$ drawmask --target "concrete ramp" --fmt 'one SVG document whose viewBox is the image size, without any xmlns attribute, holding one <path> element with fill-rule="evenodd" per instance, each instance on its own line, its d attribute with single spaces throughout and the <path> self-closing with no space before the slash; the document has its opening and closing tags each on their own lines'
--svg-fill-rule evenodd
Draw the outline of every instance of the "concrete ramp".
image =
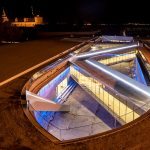
<svg viewBox="0 0 150 150">
<path fill-rule="evenodd" d="M 41 111 L 68 111 L 70 110 L 70 106 L 69 105 L 65 105 L 57 103 L 53 102 L 55 101 L 49 100 L 47 99 L 39 96 L 31 92 L 27 91 L 26 92 L 26 98 L 29 104 L 30 104 L 29 107 L 31 104 L 31 110 L 34 109 L 32 110 Z"/>
</svg>

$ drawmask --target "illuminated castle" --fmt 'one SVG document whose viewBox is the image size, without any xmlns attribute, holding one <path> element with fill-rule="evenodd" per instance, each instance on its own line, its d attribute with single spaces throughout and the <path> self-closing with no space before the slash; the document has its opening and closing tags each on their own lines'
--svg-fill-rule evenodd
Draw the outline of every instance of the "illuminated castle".
<svg viewBox="0 0 150 150">
<path fill-rule="evenodd" d="M 17 18 L 15 18 L 15 21 L 11 23 L 12 26 L 23 27 L 35 27 L 37 25 L 43 25 L 44 24 L 43 19 L 44 18 L 38 15 L 33 18 L 24 18 L 23 21 L 19 21 L 19 19 Z"/>
<path fill-rule="evenodd" d="M 2 23 L 6 22 L 10 21 L 9 20 L 6 14 L 4 9 L 3 8 L 2 17 Z"/>
<path fill-rule="evenodd" d="M 34 27 L 38 25 L 44 25 L 45 24 L 43 20 L 43 17 L 42 17 L 38 15 L 37 16 L 30 18 L 23 18 L 23 20 L 21 20 L 17 18 L 16 17 L 14 22 L 13 20 L 11 23 L 12 26 L 21 27 Z M 6 22 L 10 21 L 9 20 L 6 14 L 4 9 L 3 8 L 2 17 L 2 23 Z"/>
</svg>

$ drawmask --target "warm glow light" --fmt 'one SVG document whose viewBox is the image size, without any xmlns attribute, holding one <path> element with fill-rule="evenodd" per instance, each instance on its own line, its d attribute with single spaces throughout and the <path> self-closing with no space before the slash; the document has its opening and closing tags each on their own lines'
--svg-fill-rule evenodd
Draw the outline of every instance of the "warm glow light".
<svg viewBox="0 0 150 150">
<path fill-rule="evenodd" d="M 98 55 L 103 54 L 114 52 L 119 52 L 120 51 L 129 49 L 138 47 L 138 44 L 131 44 L 133 45 L 125 46 L 118 47 L 112 48 L 108 48 L 104 50 L 100 50 L 96 51 L 92 52 L 94 51 L 90 52 L 82 53 L 80 55 L 76 56 L 78 60 L 79 59 L 81 59 L 79 58 L 84 59 Z"/>
</svg>

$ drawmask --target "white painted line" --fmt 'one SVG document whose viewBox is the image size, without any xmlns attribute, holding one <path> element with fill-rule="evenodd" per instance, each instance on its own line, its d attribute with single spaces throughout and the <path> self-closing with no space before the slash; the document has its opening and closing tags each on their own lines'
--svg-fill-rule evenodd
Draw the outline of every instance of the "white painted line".
<svg viewBox="0 0 150 150">
<path fill-rule="evenodd" d="M 4 81 L 0 82 L 0 86 L 1 86 L 19 77 L 37 68 L 49 62 L 58 57 L 58 55 L 55 56 L 44 61 L 26 70 L 18 74 L 13 76 L 8 79 L 7 79 Z M 59 54 L 59 56 L 60 56 L 60 55 Z"/>
<path fill-rule="evenodd" d="M 14 80 L 19 77 L 21 77 L 21 76 L 26 74 L 35 69 L 51 61 L 67 53 L 70 51 L 70 52 L 74 50 L 73 49 L 77 48 L 78 47 L 84 43 L 82 43 L 80 44 L 75 46 L 69 49 L 67 49 L 67 50 L 52 57 L 34 66 L 22 72 L 7 79 L 1 82 L 0 83 L 0 87 Z"/>
</svg>

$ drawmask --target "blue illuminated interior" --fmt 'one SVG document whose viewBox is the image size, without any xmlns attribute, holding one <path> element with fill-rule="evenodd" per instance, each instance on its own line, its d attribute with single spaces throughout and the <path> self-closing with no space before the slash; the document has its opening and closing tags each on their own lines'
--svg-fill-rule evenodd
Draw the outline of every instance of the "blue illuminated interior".
<svg viewBox="0 0 150 150">
<path fill-rule="evenodd" d="M 56 88 L 59 83 L 60 83 L 69 75 L 70 71 L 70 67 L 69 67 L 66 69 L 52 80 L 47 84 L 40 90 L 40 94 L 43 94 L 44 95 L 45 90 L 51 87 Z M 48 120 L 54 119 L 53 118 L 55 112 L 49 111 L 34 111 L 34 114 L 37 121 L 43 128 L 46 128 L 42 125 L 45 124 L 46 124 L 46 119 L 47 117 L 51 119 Z M 52 100 L 55 102 L 58 102 L 59 99 L 56 97 Z M 67 80 L 69 81 L 68 84 L 68 85 L 73 83 L 72 82 L 71 80 Z M 51 86 L 48 86 L 49 85 Z"/>
<path fill-rule="evenodd" d="M 145 85 L 147 85 L 145 78 L 140 65 L 137 58 L 135 60 L 135 75 L 134 79 L 139 82 Z"/>
<path fill-rule="evenodd" d="M 45 121 L 48 119 L 45 118 L 49 118 L 48 120 L 52 120 L 54 116 L 55 112 L 49 111 L 34 111 L 34 114 L 37 121 L 42 127 L 46 129 L 49 124 L 50 123 Z M 66 69 L 52 80 L 46 85 L 42 88 L 40 92 L 45 92 L 46 89 L 52 87 L 58 87 L 56 86 L 60 83 L 69 75 L 70 71 L 70 67 L 69 67 Z M 139 63 L 137 57 L 135 60 L 135 75 L 134 79 L 146 85 L 146 82 L 142 71 Z M 82 68 L 79 67 L 75 65 L 71 65 L 75 68 L 74 69 L 80 72 L 83 72 Z M 124 54 L 105 54 L 105 55 L 113 57 L 114 56 L 120 56 Z M 68 85 L 73 84 L 73 79 L 72 81 L 69 77 L 68 79 Z M 59 100 L 56 96 L 53 100 L 53 101 L 58 102 L 59 102 Z"/>
</svg>

